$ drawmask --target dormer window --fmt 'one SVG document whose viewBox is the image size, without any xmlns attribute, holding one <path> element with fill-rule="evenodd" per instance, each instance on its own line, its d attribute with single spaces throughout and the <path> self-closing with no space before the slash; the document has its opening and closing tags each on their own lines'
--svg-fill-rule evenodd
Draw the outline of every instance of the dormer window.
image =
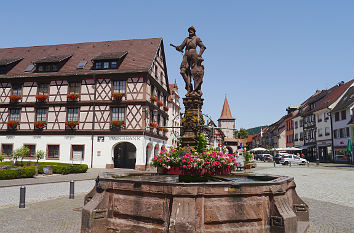
<svg viewBox="0 0 354 233">
<path fill-rule="evenodd" d="M 63 55 L 59 56 L 51 56 L 45 57 L 35 62 L 36 68 L 37 66 L 36 72 L 57 72 L 67 61 L 72 55 Z"/>
<path fill-rule="evenodd" d="M 5 74 L 11 70 L 14 66 L 20 62 L 23 58 L 0 58 L 0 74 Z"/>
<path fill-rule="evenodd" d="M 117 69 L 121 63 L 128 52 L 114 52 L 112 53 L 103 53 L 93 59 L 92 60 L 94 64 L 93 68 L 97 70 L 104 69 Z"/>
</svg>

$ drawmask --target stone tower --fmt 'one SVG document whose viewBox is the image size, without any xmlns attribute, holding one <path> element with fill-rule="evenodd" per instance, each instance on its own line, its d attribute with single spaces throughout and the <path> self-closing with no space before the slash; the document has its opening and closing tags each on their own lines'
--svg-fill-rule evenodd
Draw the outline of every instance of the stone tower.
<svg viewBox="0 0 354 233">
<path fill-rule="evenodd" d="M 230 109 L 227 98 L 225 97 L 224 103 L 220 118 L 218 120 L 218 127 L 222 128 L 222 131 L 225 135 L 224 144 L 228 149 L 230 154 L 231 153 L 235 153 L 237 149 L 237 141 L 234 136 L 235 130 L 235 118 L 232 117 Z"/>
</svg>

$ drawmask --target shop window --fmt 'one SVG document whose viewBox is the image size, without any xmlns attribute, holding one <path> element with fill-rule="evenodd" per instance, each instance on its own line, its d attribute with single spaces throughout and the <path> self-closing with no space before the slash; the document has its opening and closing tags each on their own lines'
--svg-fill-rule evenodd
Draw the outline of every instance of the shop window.
<svg viewBox="0 0 354 233">
<path fill-rule="evenodd" d="M 47 158 L 50 159 L 58 159 L 59 157 L 59 145 L 48 145 L 47 148 Z"/>
<path fill-rule="evenodd" d="M 72 145 L 71 148 L 71 160 L 84 160 L 84 145 Z"/>
<path fill-rule="evenodd" d="M 11 156 L 13 152 L 13 144 L 2 144 L 1 151 L 2 154 L 7 156 Z"/>
</svg>

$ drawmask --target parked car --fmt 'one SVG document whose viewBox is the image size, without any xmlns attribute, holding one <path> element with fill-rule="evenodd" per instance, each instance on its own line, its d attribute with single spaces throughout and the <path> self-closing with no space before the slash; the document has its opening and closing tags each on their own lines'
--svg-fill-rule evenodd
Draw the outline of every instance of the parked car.
<svg viewBox="0 0 354 233">
<path fill-rule="evenodd" d="M 309 162 L 307 160 L 299 157 L 299 156 L 291 154 L 286 154 L 285 156 L 284 154 L 280 160 L 280 163 L 283 165 L 287 165 L 291 163 L 292 164 L 305 165 Z"/>
<path fill-rule="evenodd" d="M 261 154 L 260 159 L 260 160 L 265 162 L 271 160 L 271 157 L 273 157 L 269 154 Z"/>
<path fill-rule="evenodd" d="M 273 161 L 278 164 L 280 163 L 280 158 L 281 160 L 282 156 L 287 155 L 287 153 L 278 153 L 273 157 Z"/>
</svg>

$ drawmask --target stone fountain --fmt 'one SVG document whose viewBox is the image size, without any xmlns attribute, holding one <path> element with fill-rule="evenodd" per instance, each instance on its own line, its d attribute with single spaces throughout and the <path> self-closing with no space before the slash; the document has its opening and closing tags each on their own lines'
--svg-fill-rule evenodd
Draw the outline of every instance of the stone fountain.
<svg viewBox="0 0 354 233">
<path fill-rule="evenodd" d="M 245 232 L 306 232 L 309 222 L 309 208 L 296 193 L 293 177 L 279 176 L 240 174 L 234 174 L 223 176 L 200 177 L 196 179 L 181 175 L 161 175 L 153 173 L 118 174 L 112 173 L 101 173 L 97 178 L 95 187 L 86 195 L 82 212 L 81 233 L 108 232 L 196 232 L 200 233 L 209 232 Z M 181 74 L 186 84 L 187 95 L 183 100 L 185 108 L 185 114 L 182 121 L 182 125 L 184 133 L 182 137 L 182 146 L 191 149 L 195 147 L 196 139 L 204 124 L 202 113 L 203 102 L 201 88 L 204 72 L 203 60 L 201 56 L 206 48 L 199 38 L 195 34 L 196 30 L 191 26 L 188 30 L 189 35 L 180 46 L 173 46 L 179 51 L 185 50 L 181 67 Z M 200 49 L 199 55 L 196 49 L 198 45 Z M 194 88 L 191 82 L 193 78 Z"/>
</svg>

